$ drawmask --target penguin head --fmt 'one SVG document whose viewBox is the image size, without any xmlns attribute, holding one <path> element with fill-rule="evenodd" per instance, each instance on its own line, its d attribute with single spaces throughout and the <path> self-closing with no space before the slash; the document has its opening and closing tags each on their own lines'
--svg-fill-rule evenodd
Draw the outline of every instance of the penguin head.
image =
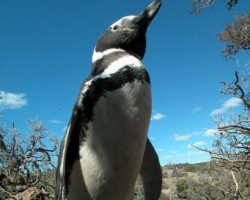
<svg viewBox="0 0 250 200">
<path fill-rule="evenodd" d="M 142 12 L 136 16 L 130 16 L 124 17 L 111 25 L 106 31 L 99 39 L 97 42 L 95 50 L 97 52 L 102 52 L 106 50 L 115 48 L 124 50 L 136 56 L 141 59 L 142 59 L 145 53 L 146 45 L 146 32 L 149 25 L 153 19 L 156 15 L 161 5 L 161 0 L 155 0 Z"/>
</svg>

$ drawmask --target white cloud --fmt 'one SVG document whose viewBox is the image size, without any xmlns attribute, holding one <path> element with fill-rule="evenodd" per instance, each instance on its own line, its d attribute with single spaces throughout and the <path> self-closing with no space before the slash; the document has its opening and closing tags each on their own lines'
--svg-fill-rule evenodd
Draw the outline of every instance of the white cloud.
<svg viewBox="0 0 250 200">
<path fill-rule="evenodd" d="M 214 129 L 210 129 L 206 130 L 206 132 L 204 134 L 205 136 L 209 136 L 210 137 L 218 135 L 218 130 Z"/>
<path fill-rule="evenodd" d="M 164 160 L 172 158 L 172 156 L 168 156 L 170 155 L 162 157 L 163 160 L 164 158 Z"/>
<path fill-rule="evenodd" d="M 179 134 L 174 134 L 173 136 L 175 141 L 186 141 L 190 139 L 190 138 L 194 136 L 198 136 L 201 135 L 201 132 L 195 131 L 197 132 L 193 132 L 189 134 L 181 134 L 183 135 Z"/>
<path fill-rule="evenodd" d="M 199 155 L 205 153 L 202 151 L 190 151 L 186 154 L 189 156 L 195 155 Z"/>
<path fill-rule="evenodd" d="M 205 145 L 206 143 L 207 142 L 199 141 L 192 144 L 190 144 L 186 147 L 191 148 L 194 146 L 198 147 L 201 146 Z"/>
<path fill-rule="evenodd" d="M 149 136 L 150 141 L 152 141 L 156 139 L 155 137 L 151 136 Z"/>
<path fill-rule="evenodd" d="M 242 102 L 242 100 L 241 99 L 236 97 L 233 97 L 227 100 L 222 104 L 220 108 L 213 110 L 210 114 L 211 116 L 215 116 L 220 115 L 226 113 L 229 109 L 239 106 Z"/>
<path fill-rule="evenodd" d="M 27 96 L 23 93 L 14 93 L 2 91 L 0 91 L 1 95 L 0 103 L 0 107 L 4 109 L 19 109 L 26 105 L 27 105 L 28 102 L 26 98 L 24 97 Z"/>
<path fill-rule="evenodd" d="M 191 134 L 182 135 L 176 134 L 174 134 L 174 140 L 177 141 L 185 141 L 189 140 L 192 136 Z"/>
<path fill-rule="evenodd" d="M 166 116 L 160 113 L 158 113 L 154 114 L 151 118 L 151 120 L 160 120 L 166 117 Z"/>
<path fill-rule="evenodd" d="M 168 151 L 172 154 L 177 154 L 178 152 L 179 151 L 173 149 Z"/>
<path fill-rule="evenodd" d="M 242 102 L 242 100 L 241 99 L 236 97 L 233 97 L 225 101 L 223 105 L 224 105 L 224 107 L 228 108 L 235 107 L 239 106 Z"/>
<path fill-rule="evenodd" d="M 51 120 L 50 120 L 47 122 L 54 124 L 63 124 L 65 123 L 60 120 L 54 119 Z"/>
<path fill-rule="evenodd" d="M 63 126 L 62 132 L 66 132 L 67 128 L 67 126 L 65 126 L 64 128 Z"/>
<path fill-rule="evenodd" d="M 198 131 L 194 132 L 190 134 L 194 136 L 198 136 L 202 133 Z"/>
<path fill-rule="evenodd" d="M 202 108 L 201 106 L 196 106 L 193 110 L 192 112 L 195 113 L 199 112 L 203 109 Z"/>
<path fill-rule="evenodd" d="M 157 153 L 162 152 L 165 150 L 161 148 L 157 148 L 159 149 L 155 149 L 155 150 Z"/>
</svg>

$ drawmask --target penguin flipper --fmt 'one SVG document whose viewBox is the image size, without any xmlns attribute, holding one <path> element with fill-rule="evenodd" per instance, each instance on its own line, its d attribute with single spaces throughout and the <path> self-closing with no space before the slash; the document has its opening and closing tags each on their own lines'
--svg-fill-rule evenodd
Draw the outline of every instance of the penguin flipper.
<svg viewBox="0 0 250 200">
<path fill-rule="evenodd" d="M 67 180 L 69 176 L 68 172 L 69 168 L 71 168 L 75 160 L 78 159 L 78 149 L 80 137 L 81 135 L 81 139 L 85 140 L 85 135 L 83 131 L 82 130 L 83 126 L 82 122 L 83 118 L 83 114 L 82 110 L 84 110 L 78 106 L 77 101 L 73 109 L 71 117 L 61 144 L 58 159 L 58 163 L 56 175 L 56 183 L 55 196 L 57 200 L 65 199 L 67 184 Z M 87 79 L 83 82 L 81 90 L 82 89 L 83 90 L 86 85 L 85 84 L 88 79 Z M 66 163 L 70 163 L 67 166 Z M 79 137 L 79 133 L 81 134 Z"/>
<path fill-rule="evenodd" d="M 156 152 L 154 148 L 149 139 L 147 139 L 144 155 L 140 171 L 140 177 L 142 181 L 143 187 L 143 192 L 144 200 L 158 200 L 161 194 L 162 182 L 162 173 L 160 164 L 157 153 Z"/>
</svg>

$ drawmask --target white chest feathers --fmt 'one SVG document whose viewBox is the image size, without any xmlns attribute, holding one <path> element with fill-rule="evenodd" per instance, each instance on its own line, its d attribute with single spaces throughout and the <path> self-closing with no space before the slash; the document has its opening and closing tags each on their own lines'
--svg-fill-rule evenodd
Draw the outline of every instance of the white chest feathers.
<svg viewBox="0 0 250 200">
<path fill-rule="evenodd" d="M 84 180 L 84 185 L 73 186 L 77 191 L 69 190 L 68 198 L 77 192 L 78 197 L 80 190 L 86 196 L 87 189 L 91 199 L 110 200 L 118 199 L 123 200 L 133 199 L 133 191 L 135 182 L 139 172 L 144 152 L 151 112 L 151 93 L 149 83 L 145 82 L 143 83 L 135 79 L 133 82 L 127 83 L 120 88 L 112 91 L 108 91 L 99 99 L 94 108 L 93 120 L 89 122 L 86 134 L 86 142 L 80 148 L 80 160 L 74 164 L 71 178 L 72 187 L 74 181 L 77 177 Z M 76 174 L 80 170 L 82 177 Z M 114 191 L 110 191 L 113 187 Z M 75 196 L 74 199 L 78 200 Z"/>
</svg>

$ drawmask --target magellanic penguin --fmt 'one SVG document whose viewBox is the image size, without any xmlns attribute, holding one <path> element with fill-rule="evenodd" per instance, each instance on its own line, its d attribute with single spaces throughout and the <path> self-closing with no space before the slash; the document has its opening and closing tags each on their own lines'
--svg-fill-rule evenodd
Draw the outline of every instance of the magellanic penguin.
<svg viewBox="0 0 250 200">
<path fill-rule="evenodd" d="M 161 189 L 161 170 L 158 158 L 153 147 L 147 138 L 147 134 L 151 115 L 151 98 L 150 77 L 142 61 L 145 53 L 146 45 L 146 32 L 149 25 L 157 13 L 161 5 L 161 0 L 154 0 L 144 11 L 137 16 L 128 16 L 121 19 L 110 26 L 97 42 L 92 59 L 92 68 L 90 76 L 83 83 L 78 98 L 74 107 L 72 115 L 61 145 L 56 180 L 56 200 L 130 200 L 135 199 L 134 188 L 138 175 L 141 176 L 143 183 L 143 195 L 145 200 L 158 200 Z"/>
</svg>

